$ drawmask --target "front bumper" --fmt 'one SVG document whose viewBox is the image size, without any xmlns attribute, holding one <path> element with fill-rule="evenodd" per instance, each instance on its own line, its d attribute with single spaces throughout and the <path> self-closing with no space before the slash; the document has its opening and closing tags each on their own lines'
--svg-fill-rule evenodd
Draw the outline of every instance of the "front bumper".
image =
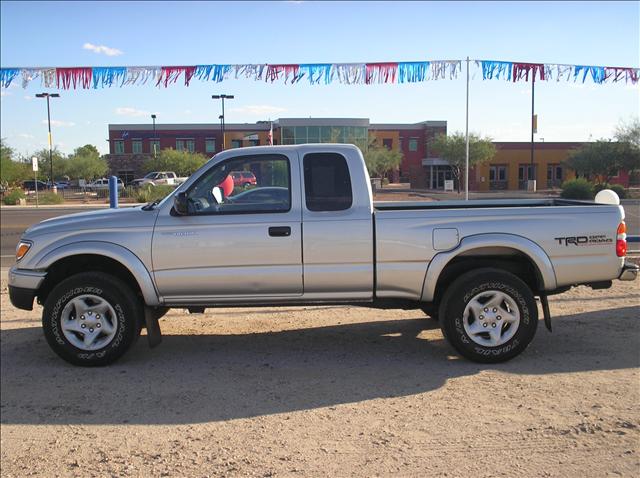
<svg viewBox="0 0 640 478">
<path fill-rule="evenodd" d="M 10 299 L 11 303 L 17 308 L 25 310 L 33 310 L 33 300 L 39 288 L 46 276 L 46 272 L 33 271 L 29 270 L 21 270 L 14 266 L 10 270 L 8 276 L 8 284 Z"/>
<path fill-rule="evenodd" d="M 631 281 L 636 279 L 638 275 L 640 268 L 637 264 L 626 262 L 625 263 L 618 280 L 627 281 Z"/>
</svg>

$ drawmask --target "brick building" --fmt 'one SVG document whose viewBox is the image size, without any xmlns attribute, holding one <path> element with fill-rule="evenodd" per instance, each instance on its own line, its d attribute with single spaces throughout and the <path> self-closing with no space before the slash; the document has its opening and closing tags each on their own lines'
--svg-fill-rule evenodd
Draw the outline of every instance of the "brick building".
<svg viewBox="0 0 640 478">
<path fill-rule="evenodd" d="M 429 121 L 413 124 L 372 124 L 365 118 L 281 118 L 273 122 L 273 144 L 295 144 L 331 142 L 354 142 L 365 145 L 370 133 L 374 134 L 382 144 L 390 149 L 402 151 L 404 159 L 398 170 L 391 173 L 389 179 L 393 181 L 405 180 L 415 187 L 425 188 L 430 186 L 441 187 L 437 173 L 432 174 L 432 166 L 447 165 L 429 151 L 428 143 L 438 134 L 446 134 L 447 121 Z M 201 153 L 210 156 L 222 150 L 223 141 L 219 124 L 156 124 L 154 129 L 153 124 L 109 124 L 109 154 L 107 158 L 110 168 L 110 173 L 119 176 L 126 182 L 143 174 L 142 165 L 147 158 L 153 155 L 154 145 L 157 151 L 168 148 Z M 268 137 L 271 125 L 267 120 L 249 124 L 225 124 L 225 143 L 227 148 L 233 148 L 268 144 Z"/>
<path fill-rule="evenodd" d="M 372 132 L 381 143 L 390 149 L 402 151 L 403 160 L 398 170 L 389 174 L 390 181 L 410 182 L 412 188 L 442 190 L 445 180 L 453 179 L 451 168 L 430 146 L 431 141 L 437 134 L 447 134 L 447 121 L 428 121 L 412 124 L 375 124 L 364 118 L 281 118 L 273 122 L 273 144 L 295 144 L 333 142 L 353 142 L 364 145 Z M 563 164 L 573 150 L 583 145 L 578 142 L 535 142 L 534 164 L 531 168 L 531 142 L 495 142 L 497 153 L 491 161 L 471 169 L 469 184 L 470 190 L 479 191 L 526 189 L 527 180 L 535 178 L 539 190 L 558 188 L 563 181 L 575 177 L 575 173 Z M 110 124 L 109 129 L 109 156 L 110 174 L 115 174 L 127 182 L 144 174 L 142 167 L 144 160 L 153 155 L 154 144 L 157 150 L 169 148 L 201 153 L 210 156 L 222 150 L 223 143 L 219 124 L 156 124 L 155 133 L 152 124 Z M 225 124 L 225 141 L 227 149 L 267 144 L 271 124 L 268 120 L 255 123 Z M 621 171 L 611 181 L 628 187 L 631 181 L 628 172 Z"/>
</svg>

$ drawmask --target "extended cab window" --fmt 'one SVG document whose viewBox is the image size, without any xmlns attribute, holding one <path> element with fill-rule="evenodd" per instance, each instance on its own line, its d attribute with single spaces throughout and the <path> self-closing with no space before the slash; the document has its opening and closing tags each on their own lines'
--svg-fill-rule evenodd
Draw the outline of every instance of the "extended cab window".
<svg viewBox="0 0 640 478">
<path fill-rule="evenodd" d="M 290 176 L 289 160 L 284 155 L 267 154 L 261 155 L 244 156 L 228 160 L 214 166 L 197 181 L 187 192 L 187 198 L 189 214 L 199 215 L 204 214 L 234 214 L 286 212 L 291 209 Z M 250 183 L 238 180 L 245 172 L 250 173 L 256 179 Z"/>
<path fill-rule="evenodd" d="M 352 204 L 352 190 L 349 171 L 346 160 L 342 155 L 335 153 L 311 153 L 304 156 L 304 173 L 306 206 L 309 211 L 339 211 L 349 209 Z"/>
</svg>

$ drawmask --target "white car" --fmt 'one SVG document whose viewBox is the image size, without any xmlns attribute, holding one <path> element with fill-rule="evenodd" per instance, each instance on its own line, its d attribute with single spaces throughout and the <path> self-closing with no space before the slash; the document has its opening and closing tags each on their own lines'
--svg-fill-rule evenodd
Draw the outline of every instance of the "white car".
<svg viewBox="0 0 640 478">
<path fill-rule="evenodd" d="M 89 191 L 95 191 L 100 190 L 109 189 L 109 179 L 104 178 L 93 181 L 84 187 Z M 121 190 L 125 188 L 123 181 L 118 178 L 117 183 L 118 190 Z"/>
<path fill-rule="evenodd" d="M 156 185 L 173 185 L 177 186 L 183 182 L 188 178 L 184 177 L 178 177 L 175 172 L 171 171 L 154 171 L 149 173 L 142 178 L 138 179 L 134 179 L 130 184 L 133 186 Z"/>
</svg>

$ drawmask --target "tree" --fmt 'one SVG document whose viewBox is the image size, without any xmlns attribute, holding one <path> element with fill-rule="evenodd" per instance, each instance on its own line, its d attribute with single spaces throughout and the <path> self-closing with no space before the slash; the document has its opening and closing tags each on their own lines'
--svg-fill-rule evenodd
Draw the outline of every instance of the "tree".
<svg viewBox="0 0 640 478">
<path fill-rule="evenodd" d="M 51 168 L 50 169 L 49 148 L 44 148 L 37 151 L 28 157 L 30 158 L 34 156 L 38 158 L 38 178 L 45 181 L 49 179 Z M 54 177 L 60 177 L 65 174 L 66 166 L 66 159 L 62 153 L 55 147 L 52 152 L 53 166 Z"/>
<path fill-rule="evenodd" d="M 585 144 L 570 155 L 566 162 L 569 167 L 575 170 L 577 174 L 591 180 L 608 184 L 612 176 L 617 175 L 619 170 L 633 171 L 640 168 L 640 122 L 636 119 L 627 124 L 619 125 L 614 135 L 615 142 L 610 139 L 601 139 L 594 142 Z"/>
<path fill-rule="evenodd" d="M 440 157 L 448 162 L 452 169 L 453 174 L 457 182 L 457 189 L 460 194 L 460 188 L 462 172 L 465 168 L 466 162 L 466 135 L 460 132 L 456 132 L 448 136 L 443 134 L 437 135 L 431 143 L 432 148 L 439 153 Z M 489 161 L 495 156 L 496 150 L 490 137 L 484 138 L 474 134 L 469 134 L 469 167 Z"/>
<path fill-rule="evenodd" d="M 189 176 L 204 164 L 209 159 L 200 153 L 192 153 L 188 151 L 177 151 L 170 148 L 161 150 L 157 159 L 150 158 L 145 161 L 143 165 L 145 172 L 158 171 L 173 171 L 179 176 Z"/>
<path fill-rule="evenodd" d="M 16 155 L 14 150 L 10 146 L 6 144 L 5 139 L 0 139 L 0 180 L 4 186 L 15 185 L 26 179 L 32 177 L 30 165 L 23 162 L 16 161 Z"/>
<path fill-rule="evenodd" d="M 72 178 L 81 178 L 87 180 L 103 177 L 108 169 L 108 165 L 105 159 L 101 157 L 96 147 L 92 145 L 88 144 L 75 149 L 66 162 L 64 169 L 65 174 Z"/>
<path fill-rule="evenodd" d="M 387 147 L 380 144 L 377 137 L 372 133 L 369 137 L 369 143 L 363 151 L 364 160 L 370 175 L 374 177 L 382 177 L 388 172 L 393 170 L 401 164 L 403 157 L 402 153 L 397 150 L 388 149 Z"/>
</svg>

